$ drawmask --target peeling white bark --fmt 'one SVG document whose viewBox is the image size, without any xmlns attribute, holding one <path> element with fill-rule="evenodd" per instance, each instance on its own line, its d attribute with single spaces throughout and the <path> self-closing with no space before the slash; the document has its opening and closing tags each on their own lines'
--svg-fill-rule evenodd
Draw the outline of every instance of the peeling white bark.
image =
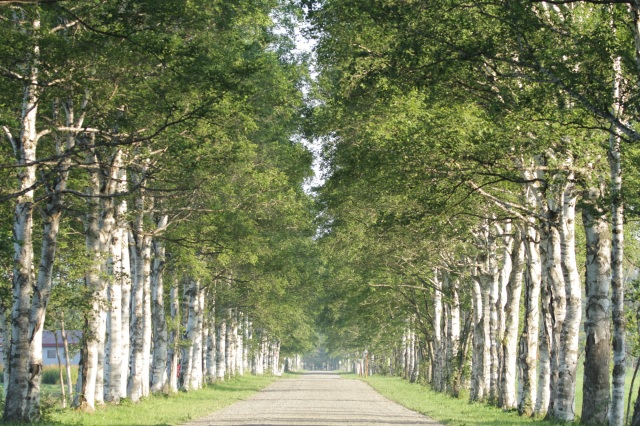
<svg viewBox="0 0 640 426">
<path fill-rule="evenodd" d="M 203 352 L 202 342 L 203 330 L 203 314 L 205 291 L 198 280 L 192 280 L 190 287 L 185 295 L 189 300 L 187 318 L 187 324 L 185 332 L 185 340 L 188 344 L 183 349 L 182 365 L 181 369 L 182 375 L 182 389 L 187 390 L 196 390 L 202 388 L 203 374 L 202 366 Z"/>
<path fill-rule="evenodd" d="M 512 266 L 507 287 L 507 293 L 505 309 L 505 330 L 503 340 L 503 353 L 504 355 L 502 367 L 500 396 L 499 401 L 499 406 L 504 409 L 513 409 L 517 407 L 516 388 L 517 342 L 517 338 L 520 314 L 520 302 L 522 286 L 523 274 L 525 266 L 525 249 L 523 240 L 518 230 L 513 246 L 512 259 Z"/>
<path fill-rule="evenodd" d="M 448 279 L 450 298 L 448 319 L 449 337 L 447 341 L 447 358 L 449 361 L 448 368 L 447 381 L 451 394 L 457 396 L 461 386 L 460 378 L 462 367 L 460 364 L 459 359 L 461 324 L 461 320 L 459 296 L 458 291 L 459 285 L 457 278 L 452 280 Z"/>
<path fill-rule="evenodd" d="M 121 348 L 121 359 L 120 363 L 121 367 L 119 391 L 113 391 L 113 394 L 119 394 L 120 399 L 126 397 L 130 365 L 130 333 L 132 277 L 130 253 L 130 249 L 129 230 L 127 226 L 126 216 L 127 212 L 127 204 L 126 200 L 120 200 L 116 207 L 116 211 L 118 227 L 116 231 L 119 236 L 119 245 L 113 245 L 114 259 L 118 258 L 120 263 L 114 262 L 114 269 L 116 273 L 115 279 L 119 281 L 121 293 Z M 126 172 L 123 170 L 120 177 L 118 192 L 125 193 L 127 186 Z M 115 377 L 118 372 L 111 372 Z M 117 383 L 114 381 L 114 387 Z"/>
<path fill-rule="evenodd" d="M 176 392 L 178 389 L 178 370 L 179 342 L 180 336 L 179 332 L 180 326 L 179 296 L 178 281 L 177 277 L 173 277 L 170 293 L 170 313 L 171 317 L 170 348 L 168 353 L 169 363 L 169 388 L 170 392 Z"/>
<path fill-rule="evenodd" d="M 220 318 L 218 322 L 217 329 L 217 342 L 216 346 L 217 352 L 216 360 L 217 364 L 216 369 L 217 381 L 224 381 L 226 376 L 226 339 L 227 325 L 226 318 Z"/>
<path fill-rule="evenodd" d="M 487 351 L 485 347 L 484 318 L 484 301 L 482 295 L 480 277 L 475 273 L 472 280 L 473 321 L 473 341 L 472 362 L 471 385 L 470 397 L 471 401 L 477 401 L 485 399 L 488 389 L 486 388 L 485 363 L 484 358 Z"/>
<path fill-rule="evenodd" d="M 552 413 L 555 418 L 562 421 L 573 421 L 575 417 L 575 399 L 576 373 L 578 358 L 579 331 L 582 313 L 581 283 L 577 267 L 575 248 L 575 215 L 576 197 L 573 180 L 573 175 L 569 174 L 565 190 L 560 223 L 561 227 L 560 235 L 562 252 L 562 268 L 566 294 L 566 312 L 559 341 L 558 366 L 558 385 Z"/>
<path fill-rule="evenodd" d="M 526 257 L 528 266 L 525 276 L 525 314 L 524 325 L 520 339 L 519 349 L 519 365 L 521 389 L 518 404 L 518 412 L 523 415 L 529 415 L 533 413 L 536 401 L 537 386 L 536 382 L 537 370 L 539 323 L 539 302 L 541 286 L 541 267 L 539 245 L 540 241 L 535 218 L 529 217 L 525 226 L 525 239 Z M 529 184 L 525 190 L 525 197 L 528 205 L 532 207 L 536 205 L 537 190 L 535 184 Z M 524 178 L 530 181 L 534 180 L 530 173 L 524 172 Z"/>
<path fill-rule="evenodd" d="M 36 181 L 36 161 L 39 84 L 39 73 L 40 47 L 36 43 L 24 66 L 29 79 L 25 87 L 20 125 L 20 138 L 10 138 L 17 158 L 18 172 L 18 191 L 22 194 L 17 197 L 14 212 L 13 234 L 14 256 L 14 265 L 12 285 L 13 303 L 11 318 L 11 352 L 8 363 L 4 365 L 9 372 L 9 380 L 5 382 L 7 387 L 3 419 L 7 421 L 28 422 L 32 420 L 33 410 L 39 402 L 27 400 L 30 386 L 36 389 L 34 397 L 39 389 L 39 378 L 42 368 L 41 353 L 38 360 L 37 352 L 32 355 L 30 325 L 31 292 L 34 285 L 33 227 L 34 192 L 33 188 Z M 31 28 L 25 28 L 25 32 L 30 32 L 37 36 L 40 30 L 40 19 L 38 15 L 31 22 Z M 37 380 L 31 384 L 32 377 Z"/>
<path fill-rule="evenodd" d="M 586 270 L 585 277 L 587 304 L 585 311 L 584 329 L 586 334 L 583 390 L 583 405 L 580 420 L 586 424 L 606 424 L 611 399 L 609 374 L 611 353 L 610 338 L 610 270 L 611 242 L 606 215 L 603 210 L 598 207 L 597 203 L 601 197 L 593 195 L 593 202 L 588 201 L 582 211 L 586 240 Z M 594 193 L 602 192 L 595 189 Z"/>
<path fill-rule="evenodd" d="M 612 249 L 611 258 L 611 274 L 613 338 L 613 356 L 612 397 L 608 423 L 612 426 L 621 426 L 624 422 L 624 386 L 626 371 L 625 361 L 626 357 L 626 345 L 624 307 L 624 277 L 623 270 L 624 248 L 624 204 L 622 196 L 622 168 L 621 139 L 618 134 L 610 136 L 608 156 L 611 180 Z M 622 81 L 621 58 L 617 57 L 614 61 L 614 114 L 619 118 L 623 113 L 620 102 L 620 94 Z M 638 64 L 640 64 L 639 36 L 640 20 L 640 4 L 635 0 L 633 4 L 634 22 L 634 31 Z"/>
<path fill-rule="evenodd" d="M 216 379 L 216 345 L 217 341 L 216 337 L 215 304 L 215 298 L 211 298 L 209 311 L 208 312 L 206 326 L 207 330 L 206 343 L 206 351 L 205 356 L 206 362 L 205 381 L 208 383 L 213 383 Z"/>
<path fill-rule="evenodd" d="M 433 337 L 432 342 L 434 349 L 434 357 L 432 365 L 432 387 L 437 391 L 442 392 L 443 390 L 444 373 L 443 369 L 444 363 L 442 357 L 443 353 L 442 349 L 443 341 L 441 333 L 442 327 L 443 306 L 442 299 L 442 283 L 438 275 L 439 273 L 437 269 L 434 272 L 434 277 L 432 281 L 434 287 L 433 292 L 433 305 L 434 309 L 433 318 Z M 411 354 L 411 359 L 413 359 L 413 354 Z"/>
<path fill-rule="evenodd" d="M 152 312 L 153 334 L 153 356 L 151 372 L 151 392 L 162 392 L 168 386 L 167 363 L 167 344 L 168 334 L 165 314 L 164 297 L 164 279 L 165 251 L 164 242 L 156 239 L 152 242 L 153 254 L 154 253 L 151 283 Z M 157 219 L 156 228 L 165 228 L 168 222 L 168 215 L 162 215 Z"/>
<path fill-rule="evenodd" d="M 245 361 L 244 356 L 244 332 L 243 328 L 244 324 L 244 316 L 242 312 L 238 310 L 237 318 L 238 318 L 237 322 L 236 331 L 237 334 L 236 363 L 238 375 L 243 376 L 244 374 Z"/>
<path fill-rule="evenodd" d="M 256 334 L 258 338 L 259 343 L 254 354 L 254 358 L 252 374 L 256 375 L 264 375 L 265 351 L 265 337 L 262 331 L 258 330 Z"/>
</svg>

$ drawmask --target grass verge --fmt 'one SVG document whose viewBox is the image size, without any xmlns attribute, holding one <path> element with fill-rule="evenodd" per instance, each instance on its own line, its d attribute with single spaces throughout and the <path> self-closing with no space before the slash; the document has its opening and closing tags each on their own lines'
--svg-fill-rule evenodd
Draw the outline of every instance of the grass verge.
<svg viewBox="0 0 640 426">
<path fill-rule="evenodd" d="M 245 399 L 278 379 L 272 376 L 255 376 L 247 375 L 209 386 L 201 390 L 188 392 L 180 392 L 170 395 L 153 395 L 135 404 L 125 400 L 118 405 L 105 405 L 97 408 L 96 412 L 90 414 L 68 409 L 53 409 L 48 411 L 46 421 L 36 424 L 41 425 L 148 425 L 179 425 L 205 416 L 221 409 L 237 401 Z"/>
<path fill-rule="evenodd" d="M 420 412 L 448 425 L 510 425 L 533 424 L 544 425 L 559 424 L 550 422 L 521 417 L 515 412 L 506 412 L 498 408 L 478 403 L 469 403 L 467 399 L 457 399 L 431 390 L 427 387 L 415 384 L 396 378 L 375 375 L 365 379 L 368 383 L 386 397 L 415 411 Z M 577 372 L 575 414 L 576 412 L 576 425 L 582 412 L 583 358 L 579 359 Z M 633 372 L 633 368 L 627 366 L 625 389 L 625 416 Z M 633 386 L 629 418 L 632 414 L 634 401 L 638 394 L 640 387 L 640 372 Z M 347 374 L 346 377 L 357 378 L 356 374 Z"/>
<path fill-rule="evenodd" d="M 453 426 L 520 425 L 526 424 L 545 425 L 552 425 L 552 422 L 532 419 L 519 416 L 516 411 L 505 411 L 499 408 L 479 403 L 470 403 L 465 399 L 453 398 L 442 393 L 435 392 L 425 386 L 410 383 L 397 377 L 377 376 L 371 376 L 363 380 L 370 384 L 375 390 L 389 399 L 398 403 L 410 409 L 421 413 L 444 424 Z M 347 375 L 348 379 L 358 377 L 354 375 Z"/>
</svg>

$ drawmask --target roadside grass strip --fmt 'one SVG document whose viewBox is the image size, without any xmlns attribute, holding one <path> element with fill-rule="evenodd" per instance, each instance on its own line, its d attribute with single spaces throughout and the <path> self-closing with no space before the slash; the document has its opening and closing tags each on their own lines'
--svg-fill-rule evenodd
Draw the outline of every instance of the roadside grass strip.
<svg viewBox="0 0 640 426">
<path fill-rule="evenodd" d="M 246 375 L 210 385 L 201 390 L 186 392 L 179 392 L 169 395 L 152 395 L 135 404 L 123 399 L 119 405 L 107 404 L 98 407 L 94 413 L 84 413 L 76 410 L 53 408 L 48 410 L 45 416 L 47 420 L 35 424 L 42 425 L 136 425 L 179 425 L 211 414 L 229 405 L 249 397 L 278 379 L 274 376 L 258 376 Z"/>
<path fill-rule="evenodd" d="M 467 398 L 454 398 L 439 392 L 432 391 L 429 387 L 418 384 L 413 384 L 398 377 L 378 376 L 370 376 L 364 380 L 383 396 L 412 410 L 423 414 L 437 421 L 447 425 L 456 426 L 521 425 L 526 424 L 551 425 L 556 423 L 519 416 L 516 411 L 505 411 L 499 408 L 481 403 L 470 403 Z M 343 377 L 347 378 L 355 378 L 359 376 L 349 374 Z"/>
</svg>

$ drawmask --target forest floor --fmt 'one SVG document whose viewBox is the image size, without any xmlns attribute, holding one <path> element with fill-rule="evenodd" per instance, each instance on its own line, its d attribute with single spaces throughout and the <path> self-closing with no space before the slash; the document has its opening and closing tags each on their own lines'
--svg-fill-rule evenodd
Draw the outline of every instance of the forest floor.
<svg viewBox="0 0 640 426">
<path fill-rule="evenodd" d="M 251 397 L 208 416 L 188 423 L 184 426 L 242 425 L 367 425 L 420 425 L 443 426 L 435 421 L 393 402 L 379 394 L 368 385 L 360 380 L 343 378 L 338 374 L 326 372 L 310 372 L 277 381 Z"/>
</svg>

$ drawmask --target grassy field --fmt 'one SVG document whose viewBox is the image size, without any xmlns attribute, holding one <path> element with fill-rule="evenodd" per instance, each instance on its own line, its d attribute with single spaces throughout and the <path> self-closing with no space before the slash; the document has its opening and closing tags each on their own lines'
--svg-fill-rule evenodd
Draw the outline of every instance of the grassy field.
<svg viewBox="0 0 640 426">
<path fill-rule="evenodd" d="M 479 426 L 488 425 L 518 425 L 527 424 L 550 425 L 555 423 L 535 419 L 519 417 L 516 412 L 506 412 L 498 408 L 478 403 L 469 403 L 467 399 L 456 399 L 431 390 L 427 387 L 410 383 L 397 377 L 371 376 L 365 380 L 375 389 L 386 397 L 407 407 L 448 425 L 458 426 L 467 425 L 475 425 Z M 576 413 L 580 416 L 582 405 L 582 369 L 578 373 L 576 403 Z M 633 372 L 631 369 L 627 375 L 625 399 L 628 393 Z M 640 378 L 640 373 L 634 384 L 634 392 L 632 400 L 636 397 Z M 350 374 L 345 377 L 353 378 L 358 377 Z"/>
<path fill-rule="evenodd" d="M 41 425 L 148 425 L 178 425 L 199 418 L 223 408 L 233 403 L 246 398 L 278 379 L 272 376 L 255 376 L 247 375 L 242 377 L 215 384 L 199 391 L 185 392 L 180 392 L 170 396 L 159 395 L 146 398 L 139 403 L 135 404 L 125 401 L 118 405 L 106 405 L 98 408 L 95 413 L 89 414 L 69 409 L 63 410 L 55 407 L 47 410 L 46 420 L 36 424 Z M 51 392 L 57 392 L 52 385 Z"/>
</svg>

